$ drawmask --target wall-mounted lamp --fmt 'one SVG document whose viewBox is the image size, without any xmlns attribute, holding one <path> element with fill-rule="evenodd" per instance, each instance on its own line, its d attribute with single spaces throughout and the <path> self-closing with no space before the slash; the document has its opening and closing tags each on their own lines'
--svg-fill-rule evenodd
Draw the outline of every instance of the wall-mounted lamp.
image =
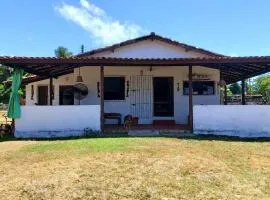
<svg viewBox="0 0 270 200">
<path fill-rule="evenodd" d="M 177 86 L 177 90 L 179 93 L 180 89 L 180 83 L 178 81 Z"/>
<path fill-rule="evenodd" d="M 54 100 L 55 86 L 53 84 L 52 89 L 51 93 L 52 92 L 50 95 L 51 95 L 51 99 Z"/>
<path fill-rule="evenodd" d="M 82 76 L 78 75 L 76 78 L 76 82 L 78 83 L 82 83 L 83 81 Z"/>
<path fill-rule="evenodd" d="M 126 97 L 129 97 L 129 88 L 130 84 L 129 81 L 127 81 L 126 86 Z"/>
<path fill-rule="evenodd" d="M 31 85 L 31 100 L 34 100 L 34 85 Z"/>
<path fill-rule="evenodd" d="M 100 97 L 100 82 L 97 82 L 97 97 Z"/>
<path fill-rule="evenodd" d="M 83 79 L 81 75 L 80 74 L 80 66 L 79 68 L 79 73 L 77 77 L 76 78 L 76 82 L 78 83 L 82 83 L 83 81 Z"/>
</svg>

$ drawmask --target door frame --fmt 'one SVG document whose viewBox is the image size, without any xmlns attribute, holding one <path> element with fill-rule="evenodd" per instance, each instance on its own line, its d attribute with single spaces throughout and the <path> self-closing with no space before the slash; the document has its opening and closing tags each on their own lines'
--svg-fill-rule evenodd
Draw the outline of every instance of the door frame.
<svg viewBox="0 0 270 200">
<path fill-rule="evenodd" d="M 174 114 L 175 116 L 174 109 L 174 77 L 172 76 L 153 76 L 153 81 L 152 79 L 153 87 L 153 103 L 152 101 L 153 105 L 153 118 L 160 119 L 174 119 Z M 170 96 L 171 104 L 171 115 L 165 116 L 159 116 L 155 115 L 155 97 L 154 99 L 155 88 L 154 79 L 157 78 L 164 78 L 171 79 L 171 84 L 170 82 L 171 88 L 171 98 Z"/>
</svg>

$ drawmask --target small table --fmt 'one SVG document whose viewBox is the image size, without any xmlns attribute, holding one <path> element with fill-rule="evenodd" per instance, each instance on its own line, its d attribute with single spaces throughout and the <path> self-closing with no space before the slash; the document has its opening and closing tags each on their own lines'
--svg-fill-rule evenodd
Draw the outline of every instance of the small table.
<svg viewBox="0 0 270 200">
<path fill-rule="evenodd" d="M 104 113 L 104 119 L 114 119 L 118 120 L 118 125 L 121 125 L 121 114 L 119 113 Z"/>
</svg>

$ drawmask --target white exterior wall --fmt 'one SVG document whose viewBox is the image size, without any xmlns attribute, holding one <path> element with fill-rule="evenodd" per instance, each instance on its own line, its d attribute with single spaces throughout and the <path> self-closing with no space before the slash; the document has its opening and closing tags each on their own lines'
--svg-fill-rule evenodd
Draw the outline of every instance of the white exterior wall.
<svg viewBox="0 0 270 200">
<path fill-rule="evenodd" d="M 104 76 L 124 76 L 126 81 L 130 79 L 130 76 L 136 76 L 140 75 L 142 69 L 143 71 L 143 75 L 151 75 L 154 77 L 174 77 L 174 82 L 173 86 L 174 88 L 174 115 L 173 119 L 180 124 L 187 123 L 188 117 L 188 96 L 183 94 L 183 81 L 188 79 L 188 67 L 153 67 L 151 73 L 148 67 L 105 67 L 104 72 Z M 85 68 L 81 68 L 81 74 L 83 77 L 84 82 L 88 87 L 89 91 L 89 95 L 85 99 L 81 100 L 81 105 L 94 105 L 100 103 L 100 98 L 97 97 L 97 82 L 99 82 L 99 68 L 83 67 Z M 194 67 L 193 72 L 198 73 L 210 74 L 211 79 L 216 82 L 215 95 L 204 95 L 206 96 L 198 95 L 199 96 L 194 95 L 194 104 L 216 105 L 220 103 L 220 99 L 219 90 L 217 84 L 219 80 L 219 71 L 217 70 L 200 67 Z M 130 99 L 131 91 L 130 95 L 123 100 L 119 100 L 105 101 L 104 106 L 105 112 L 121 113 L 123 117 L 126 115 L 130 114 Z M 180 91 L 177 91 L 177 85 L 178 81 L 180 86 Z M 149 122 L 145 121 L 145 123 L 152 123 L 153 118 L 148 121 Z"/>
<path fill-rule="evenodd" d="M 48 103 L 49 101 L 49 79 L 45 79 L 47 80 L 44 80 L 32 83 L 26 85 L 26 105 L 35 105 L 37 102 L 38 104 L 38 86 L 48 86 Z M 74 84 L 73 79 L 74 81 L 73 74 L 67 74 L 69 75 L 62 76 L 57 79 L 53 79 L 54 91 L 54 96 L 53 105 L 59 105 L 59 86 L 62 85 L 72 85 Z M 34 92 L 33 99 L 31 99 L 31 85 L 35 86 L 34 87 Z"/>
<path fill-rule="evenodd" d="M 164 42 L 153 40 L 155 41 L 148 40 L 146 41 L 138 42 L 134 44 L 121 47 L 114 50 L 113 52 L 109 50 L 105 52 L 99 53 L 92 55 L 92 57 L 108 57 L 127 58 L 180 58 L 201 57 L 208 57 L 208 55 L 205 55 L 197 52 L 191 51 L 187 51 L 184 49 Z"/>
<path fill-rule="evenodd" d="M 21 118 L 15 120 L 15 137 L 20 138 L 44 138 L 61 137 L 80 136 L 84 134 L 84 129 L 87 128 L 96 131 L 100 130 L 100 105 L 92 105 L 90 106 L 22 106 Z"/>
<path fill-rule="evenodd" d="M 221 105 L 217 106 L 194 106 L 194 132 L 200 134 L 222 135 L 244 137 L 270 137 L 270 125 L 269 121 L 270 117 L 270 106 L 250 105 Z"/>
<path fill-rule="evenodd" d="M 149 67 L 130 67 L 105 67 L 105 76 L 125 76 L 126 81 L 130 79 L 130 76 L 137 76 L 141 74 L 141 70 L 143 70 L 143 75 L 150 75 L 154 77 L 174 77 L 174 115 L 173 119 L 178 123 L 187 123 L 188 117 L 188 96 L 183 96 L 183 81 L 188 79 L 188 67 L 153 67 L 153 69 L 150 73 Z M 109 51 L 93 55 L 97 57 L 112 57 L 145 58 L 174 58 L 197 57 L 205 56 L 205 55 L 190 51 L 162 42 L 148 40 L 123 47 L 115 49 L 113 52 Z M 84 82 L 88 86 L 89 92 L 88 96 L 80 102 L 83 105 L 96 105 L 100 104 L 100 98 L 97 97 L 97 82 L 99 82 L 100 76 L 99 67 L 82 67 L 81 72 Z M 215 89 L 215 95 L 199 96 L 194 96 L 194 104 L 198 104 L 215 105 L 220 104 L 219 88 L 217 86 L 219 79 L 219 70 L 200 67 L 193 67 L 193 73 L 199 73 L 208 74 L 211 80 L 215 81 L 216 88 Z M 126 114 L 130 114 L 130 97 L 129 97 L 122 101 L 105 101 L 105 112 L 112 112 L 121 113 L 123 118 Z M 74 69 L 74 74 L 68 76 L 68 79 L 64 76 L 54 81 L 55 89 L 55 98 L 52 105 L 59 105 L 59 85 L 69 85 L 73 83 L 73 77 L 78 76 L 78 69 Z M 27 105 L 33 105 L 37 99 L 37 86 L 45 83 L 49 85 L 49 80 L 32 83 L 35 87 L 34 101 L 30 99 L 31 87 L 29 83 L 26 88 L 26 101 Z M 152 123 L 153 118 L 142 122 L 140 123 Z M 179 83 L 180 91 L 177 91 L 177 83 Z M 79 102 L 75 100 L 75 105 Z"/>
</svg>

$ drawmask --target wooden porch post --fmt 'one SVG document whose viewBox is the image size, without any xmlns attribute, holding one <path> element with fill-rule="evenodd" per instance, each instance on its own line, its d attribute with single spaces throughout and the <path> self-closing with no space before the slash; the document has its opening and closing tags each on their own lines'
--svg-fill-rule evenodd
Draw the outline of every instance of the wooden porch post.
<svg viewBox="0 0 270 200">
<path fill-rule="evenodd" d="M 189 126 L 191 131 L 193 132 L 193 94 L 192 79 L 192 65 L 190 65 L 189 68 L 188 76 L 189 78 Z"/>
<path fill-rule="evenodd" d="M 246 105 L 245 94 L 245 80 L 243 80 L 245 79 L 241 80 L 242 94 L 242 105 Z"/>
<path fill-rule="evenodd" d="M 224 88 L 224 105 L 227 105 L 227 85 L 225 85 Z"/>
<path fill-rule="evenodd" d="M 102 66 L 104 65 L 100 66 L 100 128 L 102 134 L 104 131 L 104 66 Z"/>
<path fill-rule="evenodd" d="M 49 84 L 49 94 L 50 92 L 49 97 L 49 103 L 52 107 L 53 103 L 53 96 L 54 98 L 53 89 L 53 79 L 51 76 L 49 80 L 50 81 Z"/>
</svg>

